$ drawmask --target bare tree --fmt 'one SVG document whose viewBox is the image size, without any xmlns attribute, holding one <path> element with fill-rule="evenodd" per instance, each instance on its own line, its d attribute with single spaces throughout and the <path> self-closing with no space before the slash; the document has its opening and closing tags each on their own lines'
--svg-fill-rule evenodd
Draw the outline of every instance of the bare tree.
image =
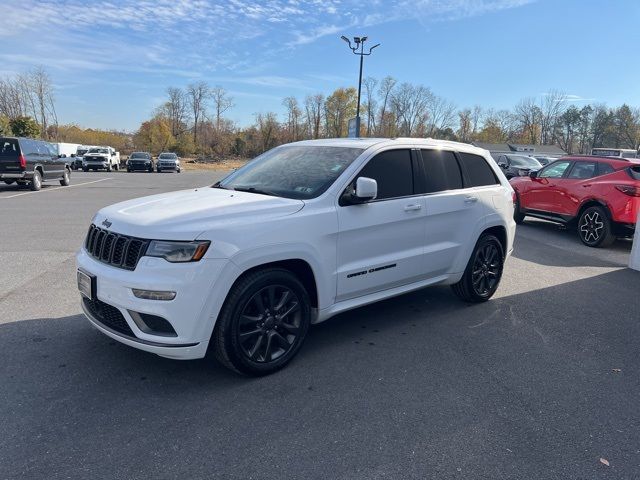
<svg viewBox="0 0 640 480">
<path fill-rule="evenodd" d="M 222 116 L 226 111 L 234 106 L 233 102 L 233 98 L 229 96 L 227 92 L 223 87 L 219 86 L 215 86 L 210 92 L 213 102 L 215 112 L 216 116 L 216 129 L 220 130 L 221 126 Z"/>
<path fill-rule="evenodd" d="M 368 76 L 363 82 L 365 89 L 365 103 L 367 119 L 366 136 L 371 136 L 372 132 L 374 132 L 376 128 L 376 113 L 377 102 L 374 95 L 375 89 L 378 83 L 377 79 Z"/>
<path fill-rule="evenodd" d="M 320 137 L 320 127 L 322 119 L 323 107 L 325 99 L 323 94 L 316 94 L 314 95 L 310 95 L 305 98 L 305 108 L 309 134 L 314 140 Z"/>
<path fill-rule="evenodd" d="M 382 80 L 378 91 L 378 95 L 382 103 L 379 117 L 377 135 L 382 136 L 391 136 L 389 133 L 388 109 L 392 94 L 393 91 L 398 81 L 389 75 Z"/>
<path fill-rule="evenodd" d="M 189 107 L 185 92 L 179 88 L 173 87 L 168 87 L 167 92 L 169 99 L 165 105 L 166 114 L 171 122 L 171 130 L 173 135 L 177 136 L 184 132 L 186 128 Z"/>
<path fill-rule="evenodd" d="M 454 125 L 456 108 L 454 104 L 441 97 L 434 95 L 429 91 L 430 95 L 427 99 L 427 115 L 426 136 L 433 136 L 437 131 L 441 131 L 450 128 Z"/>
<path fill-rule="evenodd" d="M 414 134 L 419 124 L 424 122 L 427 116 L 427 108 L 430 102 L 432 102 L 433 95 L 429 89 L 423 86 L 415 86 L 405 82 L 400 85 L 393 93 L 391 99 L 391 103 L 396 119 L 396 125 L 399 135 L 406 136 L 410 136 Z"/>
<path fill-rule="evenodd" d="M 204 116 L 206 111 L 206 103 L 211 95 L 210 87 L 204 82 L 199 82 L 194 84 L 190 84 L 187 88 L 187 93 L 188 101 L 193 117 L 194 124 L 193 129 L 193 134 L 194 144 L 197 145 L 197 135 L 199 123 Z"/>
<path fill-rule="evenodd" d="M 521 100 L 515 108 L 515 114 L 518 121 L 521 133 L 521 140 L 534 145 L 539 144 L 540 138 L 540 130 L 542 111 L 534 98 L 529 97 Z"/>
<path fill-rule="evenodd" d="M 297 141 L 299 138 L 300 122 L 301 112 L 298 101 L 295 97 L 291 96 L 285 98 L 282 102 L 287 111 L 287 141 Z"/>
<path fill-rule="evenodd" d="M 542 145 L 550 144 L 554 141 L 553 134 L 556 125 L 559 121 L 565 106 L 567 97 L 565 93 L 558 90 L 552 89 L 543 96 L 540 109 L 540 140 Z"/>
</svg>

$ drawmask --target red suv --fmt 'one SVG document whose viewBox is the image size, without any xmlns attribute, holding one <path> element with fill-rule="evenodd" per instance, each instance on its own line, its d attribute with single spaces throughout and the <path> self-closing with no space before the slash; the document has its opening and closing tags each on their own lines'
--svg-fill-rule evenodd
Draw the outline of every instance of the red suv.
<svg viewBox="0 0 640 480">
<path fill-rule="evenodd" d="M 527 177 L 514 177 L 510 182 L 516 193 L 515 221 L 520 224 L 527 215 L 564 224 L 570 224 L 575 226 L 582 242 L 591 247 L 603 247 L 609 245 L 618 237 L 632 237 L 640 208 L 640 164 L 608 157 L 582 156 L 570 156 L 559 159 Z"/>
</svg>

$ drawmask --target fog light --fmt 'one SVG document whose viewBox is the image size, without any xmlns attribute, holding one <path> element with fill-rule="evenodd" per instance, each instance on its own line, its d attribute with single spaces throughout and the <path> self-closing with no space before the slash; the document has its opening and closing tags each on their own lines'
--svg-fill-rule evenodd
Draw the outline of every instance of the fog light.
<svg viewBox="0 0 640 480">
<path fill-rule="evenodd" d="M 142 299 L 153 300 L 159 300 L 168 301 L 173 300 L 176 296 L 176 292 L 170 291 L 152 291 L 148 290 L 132 289 L 133 294 L 138 298 Z"/>
</svg>

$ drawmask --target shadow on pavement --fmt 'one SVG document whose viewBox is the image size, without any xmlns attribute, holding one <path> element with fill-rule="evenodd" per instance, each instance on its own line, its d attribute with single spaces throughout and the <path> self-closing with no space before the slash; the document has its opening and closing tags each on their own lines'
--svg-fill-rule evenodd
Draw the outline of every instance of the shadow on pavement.
<svg viewBox="0 0 640 480">
<path fill-rule="evenodd" d="M 471 306 L 458 301 L 447 287 L 429 288 L 346 313 L 313 328 L 299 357 L 286 369 L 269 377 L 254 379 L 239 377 L 209 360 L 183 362 L 168 360 L 123 346 L 94 330 L 81 315 L 0 325 L 0 478 L 383 478 L 592 478 L 601 472 L 600 456 L 609 459 L 612 478 L 630 478 L 638 473 L 636 445 L 640 442 L 637 403 L 640 387 L 637 340 L 640 336 L 639 272 L 621 270 Z"/>
</svg>

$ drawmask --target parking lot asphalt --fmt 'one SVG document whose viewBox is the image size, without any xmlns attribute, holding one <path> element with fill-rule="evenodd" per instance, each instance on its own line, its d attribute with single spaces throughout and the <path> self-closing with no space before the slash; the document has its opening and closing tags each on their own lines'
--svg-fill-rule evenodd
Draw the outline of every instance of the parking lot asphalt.
<svg viewBox="0 0 640 480">
<path fill-rule="evenodd" d="M 71 188 L 45 187 L 40 193 L 0 185 L 0 479 L 17 478 L 190 478 L 477 479 L 631 479 L 640 477 L 640 356 L 637 349 L 640 336 L 640 273 L 626 268 L 632 242 L 620 240 L 607 250 L 582 246 L 575 233 L 545 222 L 531 221 L 519 227 L 513 257 L 508 261 L 498 293 L 489 303 L 471 306 L 460 302 L 447 287 L 433 287 L 343 314 L 312 328 L 301 353 L 286 369 L 257 380 L 238 376 L 209 360 L 181 362 L 164 359 L 126 347 L 95 331 L 82 316 L 76 289 L 73 254 L 81 244 L 93 214 L 104 205 L 144 195 L 210 184 L 222 175 L 210 172 L 185 172 L 179 174 L 73 173 Z"/>
</svg>

